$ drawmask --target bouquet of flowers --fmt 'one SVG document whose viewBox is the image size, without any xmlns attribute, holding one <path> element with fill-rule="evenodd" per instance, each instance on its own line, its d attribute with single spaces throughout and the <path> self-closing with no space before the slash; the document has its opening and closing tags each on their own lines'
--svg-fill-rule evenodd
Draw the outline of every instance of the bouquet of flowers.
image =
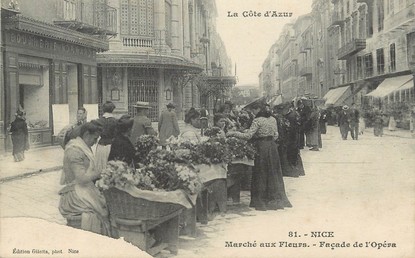
<svg viewBox="0 0 415 258">
<path fill-rule="evenodd" d="M 153 183 L 154 179 L 154 175 L 151 173 L 146 171 L 145 173 L 136 173 L 136 171 L 126 163 L 122 161 L 109 161 L 106 168 L 101 172 L 101 177 L 96 183 L 97 187 L 102 190 L 106 190 L 112 187 L 116 187 L 123 188 L 127 184 L 131 184 L 136 186 L 141 189 L 146 190 L 154 190 L 155 186 Z"/>
<path fill-rule="evenodd" d="M 152 150 L 149 154 L 146 164 L 139 164 L 137 169 L 128 166 L 127 163 L 120 161 L 109 161 L 106 167 L 101 174 L 101 178 L 96 182 L 96 186 L 103 191 L 113 187 L 123 188 L 127 184 L 133 185 L 141 190 L 160 191 L 172 191 L 181 189 L 190 194 L 194 194 L 198 192 L 202 189 L 202 183 L 194 168 L 186 164 L 178 163 L 176 161 L 177 159 L 172 152 L 165 150 Z"/>
<path fill-rule="evenodd" d="M 250 143 L 249 143 L 245 140 L 234 137 L 229 137 L 225 139 L 229 147 L 229 152 L 230 150 L 232 160 L 236 160 L 245 159 L 251 160 L 255 159 L 256 151 L 255 147 Z"/>
<path fill-rule="evenodd" d="M 204 135 L 208 137 L 215 137 L 220 136 L 221 132 L 221 129 L 219 127 L 213 126 L 215 127 L 210 127 L 205 129 Z"/>
<path fill-rule="evenodd" d="M 136 152 L 136 160 L 141 163 L 145 163 L 148 155 L 152 150 L 156 149 L 159 144 L 159 141 L 157 137 L 152 135 L 143 135 L 139 137 L 138 138 L 135 146 Z"/>
</svg>

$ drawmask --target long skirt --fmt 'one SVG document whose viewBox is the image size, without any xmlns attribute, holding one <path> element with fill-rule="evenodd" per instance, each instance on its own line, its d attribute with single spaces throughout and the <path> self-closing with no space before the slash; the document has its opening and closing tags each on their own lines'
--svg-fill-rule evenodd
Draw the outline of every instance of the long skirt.
<svg viewBox="0 0 415 258">
<path fill-rule="evenodd" d="M 277 144 L 273 141 L 272 137 L 265 137 L 267 138 L 260 139 L 256 141 L 257 152 L 258 154 L 255 160 L 252 174 L 251 191 L 251 200 L 250 207 L 253 207 L 261 209 L 267 209 L 267 205 L 275 205 L 278 207 L 292 207 L 292 206 L 287 197 L 285 192 L 285 188 L 279 156 Z"/>
<path fill-rule="evenodd" d="M 105 199 L 96 187 L 92 183 L 84 185 L 69 185 L 64 187 L 59 193 L 61 196 L 59 206 L 59 210 L 63 217 L 68 218 L 81 215 L 81 229 L 104 235 L 111 236 L 111 229 L 108 217 L 108 212 Z"/>
<path fill-rule="evenodd" d="M 96 159 L 96 167 L 97 171 L 101 171 L 106 168 L 107 163 L 111 148 L 111 145 L 104 145 L 98 144 L 97 146 L 95 155 Z"/>
<path fill-rule="evenodd" d="M 299 174 L 297 170 L 292 166 L 291 162 L 289 162 L 287 152 L 287 147 L 280 145 L 278 148 L 279 155 L 281 166 L 283 176 L 288 177 L 299 177 Z"/>
</svg>

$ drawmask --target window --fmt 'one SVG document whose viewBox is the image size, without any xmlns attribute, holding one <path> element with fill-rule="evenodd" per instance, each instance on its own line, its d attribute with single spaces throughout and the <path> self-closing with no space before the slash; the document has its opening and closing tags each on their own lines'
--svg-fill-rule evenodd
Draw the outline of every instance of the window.
<svg viewBox="0 0 415 258">
<path fill-rule="evenodd" d="M 70 20 L 68 21 L 76 20 L 76 4 L 74 0 L 65 0 L 64 3 L 64 20 Z"/>
<path fill-rule="evenodd" d="M 372 55 L 371 53 L 364 56 L 364 61 L 365 69 L 364 67 L 365 73 L 365 78 L 368 77 L 372 77 L 373 75 L 373 60 Z"/>
<path fill-rule="evenodd" d="M 378 4 L 378 30 L 379 32 L 383 30 L 384 26 L 384 0 L 380 0 Z"/>
<path fill-rule="evenodd" d="M 357 75 L 358 79 L 362 79 L 363 77 L 363 73 L 362 64 L 363 58 L 361 56 L 357 56 Z"/>
<path fill-rule="evenodd" d="M 153 13 L 154 5 L 153 0 L 121 0 L 120 6 L 121 22 L 121 34 L 125 34 L 135 36 L 153 36 L 154 30 Z"/>
<path fill-rule="evenodd" d="M 396 71 L 396 58 L 395 47 L 395 43 L 394 43 L 390 45 L 390 71 L 392 72 Z"/>
<path fill-rule="evenodd" d="M 384 64 L 385 66 L 384 59 L 384 50 L 382 49 L 378 49 L 376 50 L 377 64 L 377 70 L 378 74 L 383 74 L 384 72 Z"/>
</svg>

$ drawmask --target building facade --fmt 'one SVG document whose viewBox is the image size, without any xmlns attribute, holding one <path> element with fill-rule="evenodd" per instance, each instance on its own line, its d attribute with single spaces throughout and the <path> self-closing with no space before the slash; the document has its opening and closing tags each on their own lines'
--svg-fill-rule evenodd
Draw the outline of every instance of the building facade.
<svg viewBox="0 0 415 258">
<path fill-rule="evenodd" d="M 26 117 L 29 128 L 29 139 L 32 147 L 52 145 L 54 141 L 54 125 L 58 119 L 57 115 L 53 116 L 52 106 L 56 104 L 67 104 L 69 108 L 69 117 L 71 121 L 75 121 L 77 108 L 85 104 L 93 104 L 98 103 L 98 95 L 96 53 L 108 50 L 107 36 L 113 34 L 113 23 L 109 19 L 114 13 L 104 0 L 95 0 L 86 2 L 81 5 L 81 1 L 73 0 L 63 0 L 59 1 L 49 0 L 42 1 L 42 5 L 33 5 L 33 1 L 21 0 L 17 6 L 14 1 L 2 0 L 1 16 L 3 69 L 1 108 L 1 126 L 2 143 L 1 150 L 10 149 L 11 143 L 7 127 L 14 119 L 14 115 L 19 108 L 23 108 L 26 112 Z M 45 5 L 49 11 L 45 13 Z"/>
<path fill-rule="evenodd" d="M 101 101 L 112 100 L 117 107 L 115 113 L 129 113 L 133 116 L 135 111 L 133 105 L 138 101 L 145 101 L 150 102 L 151 108 L 149 116 L 153 121 L 157 121 L 160 113 L 169 102 L 175 102 L 178 118 L 183 118 L 185 110 L 194 107 L 199 108 L 204 101 L 212 109 L 212 101 L 201 98 L 198 85 L 191 79 L 202 72 L 205 77 L 217 75 L 217 71 L 221 69 L 220 76 L 225 76 L 231 69 L 231 65 L 222 41 L 216 31 L 216 8 L 215 1 L 195 0 L 110 0 L 110 5 L 117 9 L 118 17 L 117 35 L 110 40 L 110 48 L 108 52 L 98 54 L 98 71 L 99 83 L 102 87 L 101 92 Z M 213 83 L 214 79 L 210 78 L 209 83 Z"/>
<path fill-rule="evenodd" d="M 393 105 L 398 105 L 401 110 L 406 110 L 415 104 L 414 82 L 415 52 L 414 42 L 415 34 L 415 0 L 333 0 L 329 1 L 321 0 L 313 0 L 312 5 L 312 12 L 300 17 L 293 23 L 287 24 L 282 31 L 277 42 L 279 53 L 278 57 L 281 62 L 282 82 L 281 91 L 283 96 L 302 95 L 326 99 L 326 105 L 331 106 L 351 105 L 355 103 L 366 109 L 379 108 L 394 114 Z"/>
</svg>

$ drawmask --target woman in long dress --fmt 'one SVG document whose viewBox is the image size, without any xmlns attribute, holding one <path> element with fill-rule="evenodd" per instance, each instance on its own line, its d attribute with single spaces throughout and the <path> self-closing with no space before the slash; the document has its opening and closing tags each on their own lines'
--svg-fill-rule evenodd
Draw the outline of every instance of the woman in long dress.
<svg viewBox="0 0 415 258">
<path fill-rule="evenodd" d="M 251 197 L 250 207 L 263 211 L 268 209 L 273 210 L 282 209 L 286 207 L 292 207 L 285 193 L 285 189 L 279 157 L 277 144 L 274 142 L 278 136 L 277 124 L 275 118 L 271 116 L 271 112 L 257 103 L 252 110 L 256 116 L 250 128 L 245 132 L 228 132 L 226 136 L 233 136 L 248 140 L 249 139 L 253 138 L 257 149 L 257 157 L 255 158 L 252 176 Z"/>
<path fill-rule="evenodd" d="M 18 110 L 15 116 L 17 117 L 15 119 L 11 124 L 10 130 L 11 134 L 11 138 L 13 146 L 13 153 L 14 161 L 17 162 L 23 161 L 25 159 L 24 152 L 29 148 L 28 143 L 28 131 L 27 124 L 25 118 L 25 112 L 20 110 Z"/>
<path fill-rule="evenodd" d="M 80 136 L 68 142 L 66 146 L 64 154 L 63 171 L 61 180 L 61 184 L 66 184 L 59 192 L 60 196 L 59 210 L 63 217 L 69 219 L 75 216 L 81 216 L 81 229 L 104 235 L 110 236 L 110 226 L 108 216 L 108 211 L 104 197 L 95 186 L 93 181 L 99 178 L 100 174 L 96 169 L 96 162 L 91 148 L 96 142 L 101 132 L 101 127 L 97 124 L 89 122 L 82 126 Z"/>
</svg>

